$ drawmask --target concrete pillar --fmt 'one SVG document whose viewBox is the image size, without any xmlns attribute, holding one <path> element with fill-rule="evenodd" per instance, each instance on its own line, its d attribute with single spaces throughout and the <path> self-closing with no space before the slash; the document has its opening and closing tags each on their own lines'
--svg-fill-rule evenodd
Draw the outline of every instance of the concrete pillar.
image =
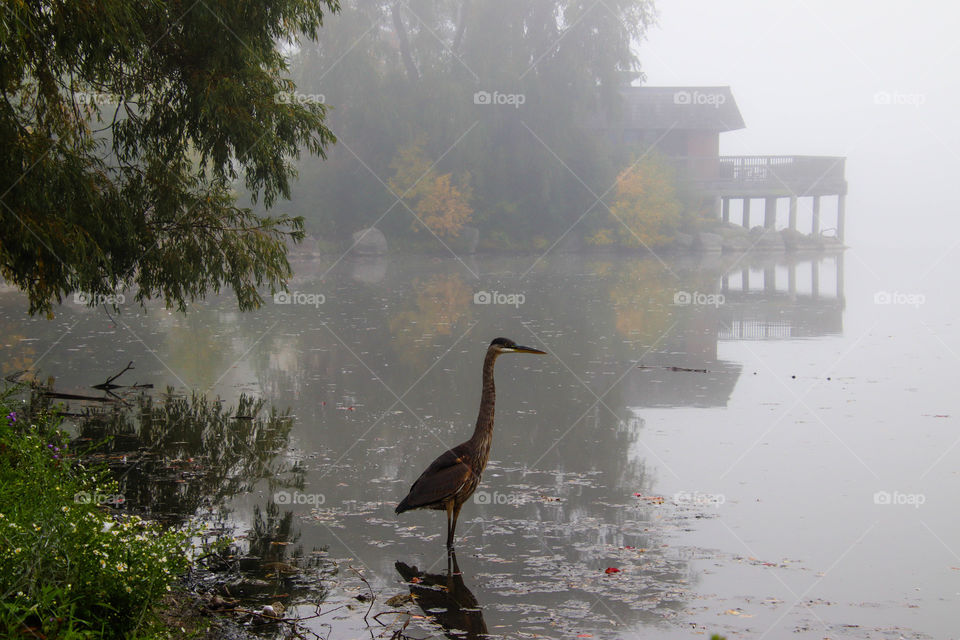
<svg viewBox="0 0 960 640">
<path fill-rule="evenodd" d="M 836 253 L 836 269 L 837 297 L 841 305 L 841 309 L 845 309 L 844 280 L 844 256 L 843 252 Z"/>
<path fill-rule="evenodd" d="M 729 273 L 724 273 L 721 277 L 721 293 L 725 294 L 729 293 Z"/>
<path fill-rule="evenodd" d="M 775 267 L 772 266 L 764 268 L 764 291 L 768 293 L 774 293 L 776 290 L 776 271 Z"/>
<path fill-rule="evenodd" d="M 792 231 L 796 231 L 797 227 L 797 217 L 798 199 L 795 195 L 790 197 L 789 202 L 789 209 L 788 228 Z"/>
<path fill-rule="evenodd" d="M 744 197 L 743 202 L 742 225 L 749 230 L 750 227 L 750 197 Z"/>
<path fill-rule="evenodd" d="M 748 292 L 750 287 L 749 286 L 750 276 L 748 267 L 741 270 L 741 290 L 744 292 Z"/>
<path fill-rule="evenodd" d="M 723 223 L 729 223 L 729 219 L 730 197 L 721 197 L 721 218 Z"/>
<path fill-rule="evenodd" d="M 764 215 L 764 227 L 767 229 L 774 229 L 776 225 L 776 210 L 777 200 L 774 196 L 765 198 Z"/>
<path fill-rule="evenodd" d="M 845 213 L 845 194 L 838 195 L 837 224 L 837 236 L 841 243 L 844 239 Z"/>
<path fill-rule="evenodd" d="M 814 258 L 811 262 L 811 290 L 812 298 L 817 299 L 819 296 L 819 260 Z"/>
<path fill-rule="evenodd" d="M 812 225 L 811 234 L 814 238 L 818 238 L 820 234 L 820 210 L 821 198 L 819 195 L 813 197 L 813 206 Z"/>
<path fill-rule="evenodd" d="M 791 296 L 796 296 L 796 262 L 791 261 L 788 265 L 788 291 Z"/>
</svg>

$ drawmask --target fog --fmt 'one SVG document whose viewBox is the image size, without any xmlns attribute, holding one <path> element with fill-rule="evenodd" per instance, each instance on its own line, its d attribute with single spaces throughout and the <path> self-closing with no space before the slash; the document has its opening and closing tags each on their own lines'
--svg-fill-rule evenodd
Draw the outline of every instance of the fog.
<svg viewBox="0 0 960 640">
<path fill-rule="evenodd" d="M 638 51 L 649 85 L 730 85 L 747 125 L 745 129 L 721 135 L 721 154 L 800 154 L 845 156 L 849 187 L 847 244 L 853 247 L 953 247 L 960 231 L 955 177 L 960 167 L 960 127 L 956 115 L 960 102 L 960 40 L 960 8 L 953 4 L 802 1 L 794 2 L 672 0 L 658 4 L 660 20 Z M 891 96 L 890 104 L 883 104 L 885 94 Z"/>
<path fill-rule="evenodd" d="M 68 120 L 85 135 L 105 104 L 116 117 L 131 68 L 149 85 L 159 77 L 147 50 L 168 43 L 187 82 L 174 97 L 204 99 L 192 115 L 175 99 L 141 100 L 126 119 L 97 133 L 111 153 L 76 165 L 44 149 L 50 136 L 33 118 L 35 82 L 15 86 L 21 112 L 0 111 L 12 183 L 0 196 L 0 323 L 4 337 L 0 373 L 25 396 L 3 395 L 0 464 L 60 474 L 87 442 L 118 477 L 116 493 L 62 492 L 63 506 L 38 494 L 43 527 L 10 491 L 0 491 L 0 517 L 20 516 L 24 543 L 0 535 L 0 557 L 56 568 L 72 557 L 46 541 L 85 506 L 140 513 L 224 539 L 191 588 L 265 637 L 528 638 L 955 638 L 960 562 L 960 420 L 954 398 L 960 349 L 956 286 L 960 263 L 957 176 L 960 171 L 960 7 L 923 3 L 751 0 L 342 0 L 311 39 L 287 32 L 288 17 L 261 31 L 249 3 L 139 3 L 132 20 L 154 7 L 153 30 L 122 66 L 107 45 L 102 64 L 113 85 L 61 92 Z M 62 402 L 71 454 L 38 437 L 30 409 Z M 130 556 L 121 563 L 87 562 L 119 595 Z M 153 150 L 154 128 L 129 136 L 149 112 L 164 124 L 165 144 Z M 217 133 L 203 154 L 188 133 L 190 120 Z M 26 597 L 8 611 L 59 623 Z M 258 33 L 269 58 L 243 40 L 244 25 Z M 21 548 L 51 553 L 46 563 L 22 560 Z M 114 195 L 107 165 L 130 177 Z M 95 525 L 96 542 L 128 528 Z M 20 63 L 27 81 L 44 48 Z M 151 152 L 129 164 L 116 148 Z M 257 631 L 254 615 L 287 623 Z M 10 458 L 24 440 L 41 453 Z M 255 7 L 302 7 L 312 3 L 262 2 Z M 95 182 L 74 179 L 86 166 Z"/>
</svg>

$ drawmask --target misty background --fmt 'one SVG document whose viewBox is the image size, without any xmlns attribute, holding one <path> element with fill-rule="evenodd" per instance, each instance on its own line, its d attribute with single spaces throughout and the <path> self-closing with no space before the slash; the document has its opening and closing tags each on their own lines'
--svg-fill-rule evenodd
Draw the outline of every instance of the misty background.
<svg viewBox="0 0 960 640">
<path fill-rule="evenodd" d="M 589 126 L 599 112 L 612 121 L 619 117 L 616 90 L 625 86 L 729 86 L 747 127 L 720 134 L 720 155 L 844 156 L 849 187 L 846 244 L 852 247 L 953 247 L 960 227 L 954 216 L 953 175 L 960 167 L 960 138 L 956 118 L 959 9 L 948 6 L 855 2 L 718 2 L 678 0 L 658 2 L 517 3 L 494 13 L 469 4 L 425 2 L 400 5 L 358 1 L 346 2 L 340 15 L 330 16 L 318 42 L 292 51 L 292 71 L 301 100 L 319 99 L 331 106 L 330 125 L 339 138 L 326 159 L 302 157 L 289 213 L 306 217 L 308 233 L 342 243 L 356 230 L 375 224 L 392 238 L 403 237 L 399 250 L 437 250 L 440 245 L 412 221 L 407 206 L 426 219 L 416 189 L 394 203 L 427 167 L 448 183 L 417 185 L 439 202 L 438 210 L 454 211 L 463 204 L 466 215 L 449 223 L 481 227 L 481 249 L 542 251 L 572 226 L 587 245 L 605 228 L 617 230 L 601 207 L 582 216 L 644 149 L 600 136 Z M 520 105 L 477 105 L 470 99 L 476 90 L 523 96 Z M 699 204 L 687 198 L 678 228 L 690 231 Z M 430 226 L 459 253 L 455 232 L 444 235 L 441 223 Z M 801 220 L 809 217 L 809 203 L 801 203 Z"/>
<path fill-rule="evenodd" d="M 659 23 L 638 50 L 649 85 L 730 84 L 747 128 L 721 135 L 721 155 L 752 154 L 798 154 L 847 156 L 846 173 L 849 186 L 847 244 L 853 247 L 954 247 L 960 230 L 955 183 L 960 166 L 960 132 L 957 110 L 960 105 L 960 39 L 960 8 L 952 4 L 806 0 L 769 2 L 754 0 L 721 3 L 697 0 L 659 1 Z M 880 92 L 902 97 L 900 103 L 878 104 L 874 99 Z"/>
</svg>

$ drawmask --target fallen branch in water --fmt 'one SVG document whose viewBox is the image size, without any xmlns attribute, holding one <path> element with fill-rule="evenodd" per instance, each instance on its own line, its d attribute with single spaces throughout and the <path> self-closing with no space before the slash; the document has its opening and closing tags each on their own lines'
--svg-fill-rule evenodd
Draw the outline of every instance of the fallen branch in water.
<svg viewBox="0 0 960 640">
<path fill-rule="evenodd" d="M 696 368 L 690 368 L 674 366 L 658 365 L 637 365 L 637 368 L 642 369 L 662 369 L 677 372 L 709 373 L 708 369 Z"/>
</svg>

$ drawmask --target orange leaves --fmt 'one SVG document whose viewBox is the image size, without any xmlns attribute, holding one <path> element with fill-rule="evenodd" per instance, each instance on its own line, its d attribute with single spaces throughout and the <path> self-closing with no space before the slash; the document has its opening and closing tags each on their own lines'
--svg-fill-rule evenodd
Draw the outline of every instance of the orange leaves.
<svg viewBox="0 0 960 640">
<path fill-rule="evenodd" d="M 618 230 L 621 243 L 626 246 L 643 246 L 648 248 L 669 245 L 680 226 L 682 207 L 676 191 L 675 180 L 672 169 L 663 161 L 653 157 L 648 157 L 625 170 L 617 177 L 616 198 L 611 208 Z"/>
<path fill-rule="evenodd" d="M 424 226 L 439 237 L 456 237 L 464 225 L 468 223 L 474 211 L 470 204 L 472 191 L 469 185 L 469 174 L 465 173 L 456 178 L 450 173 L 438 174 L 425 155 L 420 141 L 416 140 L 400 149 L 390 165 L 395 173 L 389 181 L 390 188 L 406 203 L 419 219 L 412 228 L 418 231 Z"/>
</svg>

